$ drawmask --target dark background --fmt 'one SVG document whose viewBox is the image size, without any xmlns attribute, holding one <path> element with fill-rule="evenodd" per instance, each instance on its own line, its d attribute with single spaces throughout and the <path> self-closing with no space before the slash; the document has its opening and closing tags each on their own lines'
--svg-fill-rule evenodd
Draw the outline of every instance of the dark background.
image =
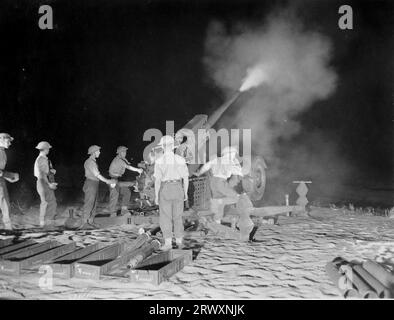
<svg viewBox="0 0 394 320">
<path fill-rule="evenodd" d="M 89 145 L 96 144 L 102 146 L 102 154 L 99 160 L 101 171 L 105 173 L 118 145 L 127 145 L 135 166 L 142 158 L 142 152 L 148 143 L 142 141 L 143 132 L 151 127 L 165 130 L 165 120 L 174 120 L 177 129 L 198 113 L 210 113 L 224 101 L 221 93 L 209 80 L 202 63 L 207 26 L 214 19 L 223 21 L 230 26 L 238 21 L 259 22 L 273 9 L 290 4 L 295 7 L 308 28 L 312 28 L 330 37 L 334 46 L 333 65 L 339 77 L 338 89 L 330 98 L 318 104 L 300 117 L 305 133 L 309 130 L 320 131 L 337 142 L 340 152 L 357 170 L 359 176 L 353 178 L 375 186 L 378 181 L 388 189 L 393 181 L 393 7 L 390 1 L 260 1 L 125 1 L 115 0 L 77 1 L 71 0 L 57 1 L 11 0 L 0 4 L 0 132 L 9 132 L 16 140 L 8 151 L 8 168 L 21 173 L 21 179 L 34 189 L 33 164 L 37 153 L 34 147 L 40 140 L 47 140 L 55 147 L 49 155 L 58 170 L 58 179 L 65 187 L 82 188 L 83 165 Z M 345 31 L 338 29 L 338 7 L 343 4 L 352 5 L 354 15 L 354 29 Z M 50 4 L 54 11 L 54 30 L 40 30 L 38 26 L 38 7 L 44 4 Z"/>
</svg>

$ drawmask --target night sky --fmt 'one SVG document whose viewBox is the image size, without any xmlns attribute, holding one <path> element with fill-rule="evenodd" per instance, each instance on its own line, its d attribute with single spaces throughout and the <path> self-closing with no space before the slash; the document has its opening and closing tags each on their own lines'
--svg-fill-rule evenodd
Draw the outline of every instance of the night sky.
<svg viewBox="0 0 394 320">
<path fill-rule="evenodd" d="M 9 132 L 15 139 L 9 152 L 9 168 L 20 172 L 23 179 L 32 179 L 33 163 L 37 153 L 34 147 L 40 140 L 48 140 L 54 147 L 51 157 L 56 166 L 80 167 L 80 176 L 88 145 L 97 144 L 103 147 L 100 162 L 105 173 L 118 145 L 127 145 L 134 165 L 142 159 L 142 151 L 148 143 L 141 140 L 144 130 L 151 128 L 165 129 L 165 120 L 174 120 L 178 129 L 197 113 L 209 113 L 223 102 L 223 95 L 208 78 L 202 62 L 207 27 L 212 20 L 221 20 L 229 26 L 239 21 L 259 24 L 272 9 L 287 5 L 288 1 L 122 1 L 118 0 L 74 1 L 34 1 L 3 1 L 0 10 L 1 51 L 0 56 L 0 132 Z M 323 33 L 333 41 L 334 52 L 332 63 L 339 77 L 337 91 L 326 100 L 319 102 L 307 112 L 299 116 L 305 132 L 316 130 L 323 132 L 336 141 L 343 156 L 371 181 L 384 180 L 389 182 L 393 180 L 393 32 L 393 5 L 388 1 L 290 1 L 307 27 Z M 354 30 L 343 31 L 338 28 L 338 7 L 346 3 L 354 8 Z M 54 9 L 54 30 L 39 30 L 38 25 L 38 6 L 49 3 Z"/>
</svg>

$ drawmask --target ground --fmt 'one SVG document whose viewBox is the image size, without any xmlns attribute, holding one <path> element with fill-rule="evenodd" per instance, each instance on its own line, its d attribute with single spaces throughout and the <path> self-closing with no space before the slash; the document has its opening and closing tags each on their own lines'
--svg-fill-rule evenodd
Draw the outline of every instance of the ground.
<svg viewBox="0 0 394 320">
<path fill-rule="evenodd" d="M 292 217 L 280 216 L 279 225 L 263 224 L 257 232 L 253 243 L 241 243 L 237 241 L 217 239 L 211 233 L 206 236 L 191 236 L 188 241 L 195 250 L 198 257 L 189 265 L 159 286 L 124 282 L 116 279 L 104 279 L 99 281 L 75 279 L 67 280 L 54 279 L 53 288 L 40 288 L 40 274 L 31 273 L 18 277 L 0 275 L 0 298 L 17 299 L 200 299 L 342 299 L 339 291 L 325 273 L 325 264 L 339 255 L 349 260 L 363 260 L 368 258 L 385 264 L 390 267 L 394 266 L 394 220 L 386 217 L 361 215 L 346 210 L 321 208 L 313 208 L 308 217 Z M 55 239 L 63 243 L 75 241 L 82 246 L 99 241 L 109 243 L 122 239 L 136 237 L 137 228 L 133 226 L 123 226 L 100 230 L 89 231 L 34 232 L 27 230 L 23 232 L 20 237 L 25 238 L 31 237 L 39 241 Z"/>
</svg>

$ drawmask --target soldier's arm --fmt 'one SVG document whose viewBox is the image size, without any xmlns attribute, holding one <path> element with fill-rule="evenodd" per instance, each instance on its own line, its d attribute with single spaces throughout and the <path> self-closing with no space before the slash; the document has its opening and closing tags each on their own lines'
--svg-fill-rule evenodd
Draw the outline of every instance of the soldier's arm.
<svg viewBox="0 0 394 320">
<path fill-rule="evenodd" d="M 184 195 L 185 201 L 188 197 L 188 192 L 189 182 L 189 178 L 190 177 L 187 176 L 183 177 L 183 181 Z"/>
<path fill-rule="evenodd" d="M 126 168 L 127 169 L 131 171 L 138 172 L 138 173 L 142 173 L 143 169 L 141 168 L 137 168 L 130 165 L 127 165 Z"/>
<path fill-rule="evenodd" d="M 109 184 L 113 183 L 113 181 L 109 179 L 106 178 L 99 173 L 98 175 L 95 175 L 98 179 L 107 184 Z"/>
<path fill-rule="evenodd" d="M 6 163 L 6 159 L 2 157 L 4 156 L 2 155 L 4 154 L 0 153 L 0 177 L 2 177 L 3 176 L 5 171 L 4 171 Z"/>
<path fill-rule="evenodd" d="M 181 175 L 183 180 L 184 198 L 186 200 L 188 199 L 188 195 L 189 179 L 189 173 L 188 168 L 184 159 L 182 159 L 181 171 Z"/>
<path fill-rule="evenodd" d="M 197 176 L 199 176 L 210 170 L 212 166 L 212 161 L 210 161 L 206 163 L 200 168 L 201 169 L 197 171 Z"/>
<path fill-rule="evenodd" d="M 93 175 L 103 182 L 107 184 L 110 184 L 114 181 L 104 178 L 106 177 L 102 176 L 98 169 L 97 165 L 96 165 L 92 163 L 90 164 L 89 164 L 91 172 L 93 173 Z"/>
</svg>

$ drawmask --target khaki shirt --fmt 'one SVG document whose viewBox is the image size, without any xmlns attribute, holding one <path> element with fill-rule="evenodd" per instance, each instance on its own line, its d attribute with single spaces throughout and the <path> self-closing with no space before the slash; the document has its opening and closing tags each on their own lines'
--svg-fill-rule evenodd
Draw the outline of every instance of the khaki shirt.
<svg viewBox="0 0 394 320">
<path fill-rule="evenodd" d="M 109 168 L 109 175 L 114 178 L 117 178 L 122 176 L 125 172 L 126 168 L 128 165 L 125 160 L 120 157 L 121 156 L 116 156 L 112 161 Z"/>
<path fill-rule="evenodd" d="M 39 179 L 41 179 L 48 175 L 49 171 L 49 166 L 48 157 L 44 155 L 39 155 L 36 159 L 34 165 L 34 176 Z"/>
<path fill-rule="evenodd" d="M 175 180 L 187 178 L 189 175 L 188 169 L 184 158 L 172 152 L 166 152 L 155 161 L 154 172 L 154 177 L 162 181 Z"/>
<path fill-rule="evenodd" d="M 7 162 L 7 158 L 4 148 L 0 148 L 0 176 L 2 176 L 5 169 L 5 167 Z"/>
<path fill-rule="evenodd" d="M 219 157 L 221 158 L 216 158 L 210 161 L 206 164 L 211 170 L 212 171 L 212 175 L 216 177 L 221 178 L 227 179 L 231 177 L 231 175 L 238 175 L 243 176 L 242 171 L 241 165 L 237 159 L 232 160 L 228 158 L 227 158 Z"/>
<path fill-rule="evenodd" d="M 95 181 L 99 181 L 98 177 L 100 174 L 99 169 L 98 171 L 98 166 L 95 159 L 94 159 L 90 157 L 84 162 L 85 176 L 86 178 Z"/>
</svg>

